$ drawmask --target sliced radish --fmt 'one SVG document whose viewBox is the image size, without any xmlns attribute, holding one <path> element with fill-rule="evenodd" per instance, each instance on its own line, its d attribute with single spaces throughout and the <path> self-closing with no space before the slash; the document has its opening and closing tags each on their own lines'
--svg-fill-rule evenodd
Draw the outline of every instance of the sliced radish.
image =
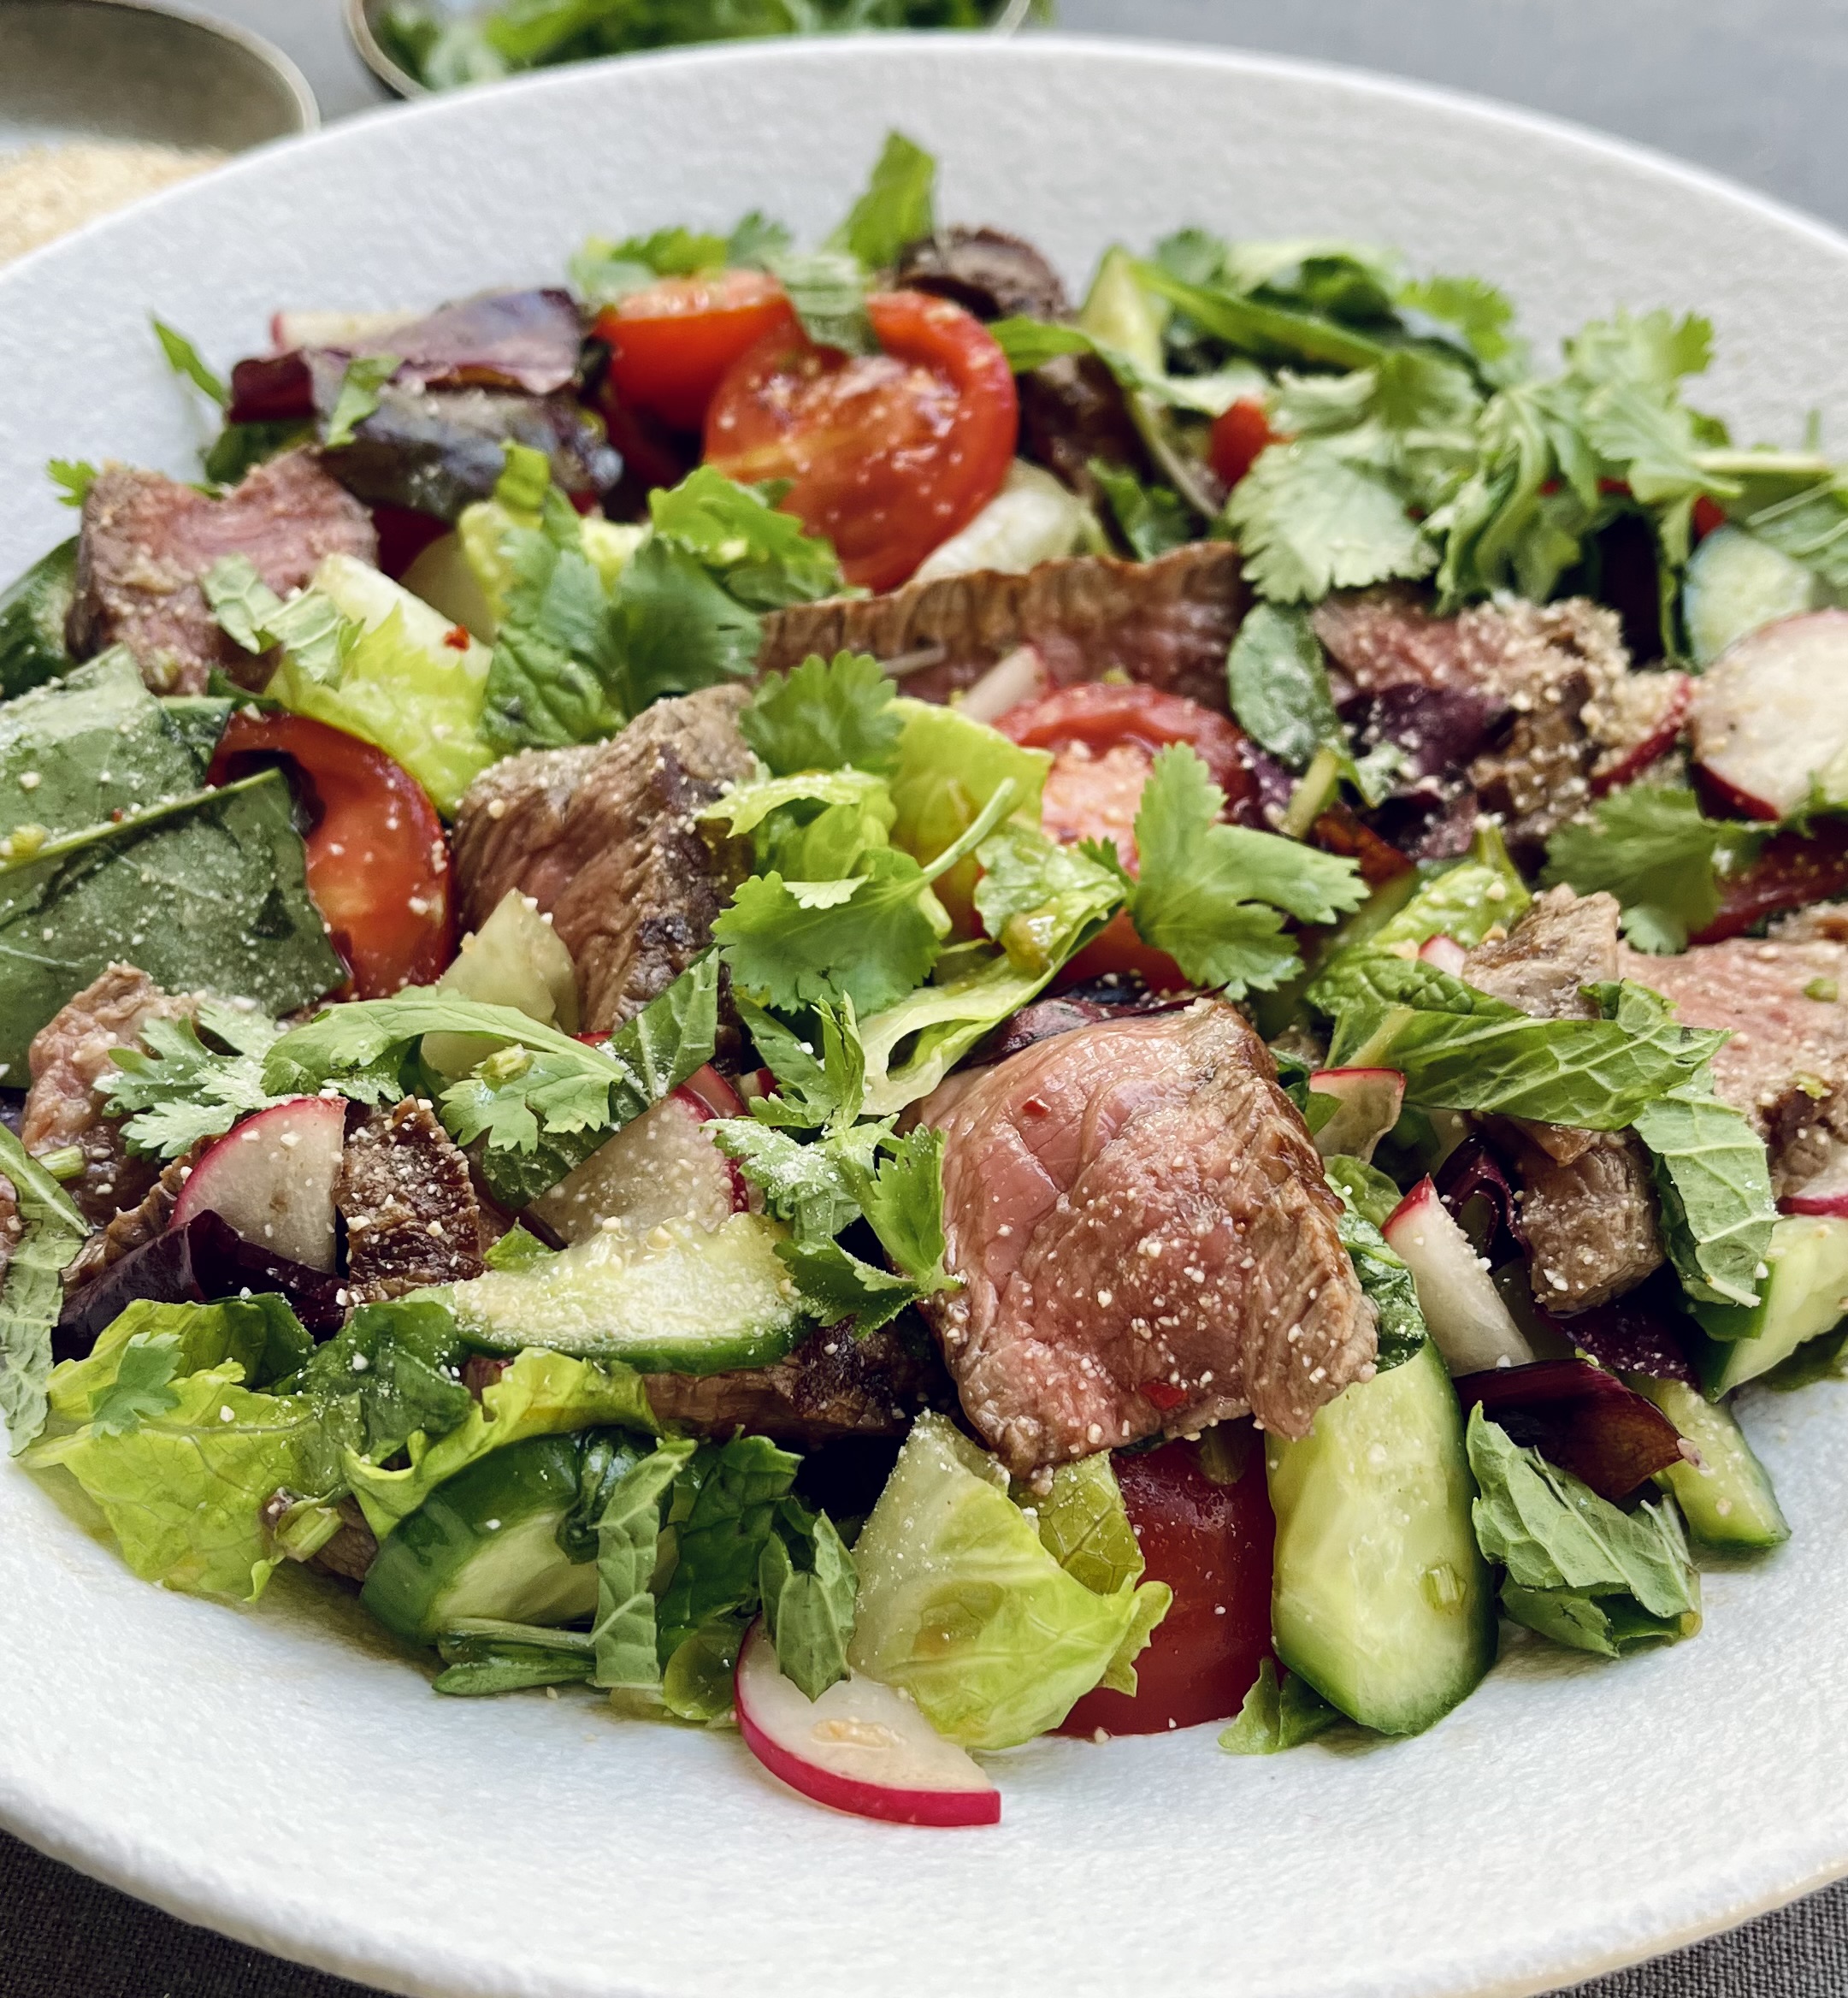
<svg viewBox="0 0 1848 1998">
<path fill-rule="evenodd" d="M 1418 951 L 1419 958 L 1454 976 L 1461 976 L 1467 957 L 1467 948 L 1449 934 L 1440 933 L 1426 940 Z"/>
<path fill-rule="evenodd" d="M 708 1063 L 701 1067 L 688 1079 L 684 1088 L 706 1105 L 714 1118 L 730 1118 L 746 1114 L 745 1105 L 737 1090 L 730 1081 Z"/>
<path fill-rule="evenodd" d="M 245 1120 L 211 1146 L 190 1173 L 175 1205 L 172 1225 L 181 1228 L 202 1212 L 215 1211 L 239 1237 L 314 1270 L 333 1272 L 336 1266 L 334 1189 L 343 1155 L 345 1106 L 343 1101 L 306 1097 L 275 1106 Z"/>
<path fill-rule="evenodd" d="M 961 713 L 971 719 L 990 724 L 1014 707 L 1036 701 L 1051 690 L 1051 679 L 1042 655 L 1032 644 L 1021 644 L 1005 655 L 969 689 L 959 704 Z"/>
<path fill-rule="evenodd" d="M 1848 1217 L 1848 1147 L 1838 1146 L 1822 1168 L 1800 1186 L 1782 1197 L 1778 1203 L 1780 1210 L 1786 1214 Z"/>
<path fill-rule="evenodd" d="M 736 1669 L 734 1696 L 741 1732 L 752 1753 L 775 1776 L 815 1801 L 852 1814 L 908 1824 L 947 1827 L 994 1824 L 1001 1818 L 1001 1794 L 966 1753 L 939 1735 L 908 1698 L 879 1682 L 851 1673 L 812 1701 L 780 1670 L 773 1645 L 760 1622 L 747 1637 Z"/>
<path fill-rule="evenodd" d="M 323 310 L 284 310 L 272 315 L 271 333 L 275 352 L 281 354 L 312 347 L 348 351 L 363 342 L 375 340 L 415 321 L 421 315 L 409 311 L 345 312 Z"/>
<path fill-rule="evenodd" d="M 1453 1374 L 1461 1375 L 1502 1366 L 1529 1364 L 1538 1357 L 1513 1318 L 1463 1229 L 1444 1207 L 1428 1176 L 1412 1190 L 1388 1219 L 1382 1231 L 1388 1244 L 1410 1268 L 1426 1326 Z"/>
<path fill-rule="evenodd" d="M 1608 766 L 1594 771 L 1589 783 L 1594 798 L 1632 782 L 1674 748 L 1688 720 L 1693 696 L 1693 683 L 1689 675 L 1676 673 L 1630 675 L 1632 681 L 1659 680 L 1670 683 L 1662 699 L 1661 711 L 1645 734 Z"/>
<path fill-rule="evenodd" d="M 1750 816 L 1769 819 L 1786 819 L 1810 798 L 1814 785 L 1848 749 L 1848 610 L 1827 609 L 1787 618 L 1750 633 L 1730 647 L 1696 684 L 1690 706 L 1694 754 L 1703 771 L 1728 801 Z M 1842 787 L 1825 782 L 1825 794 Z"/>
<path fill-rule="evenodd" d="M 1317 1149 L 1322 1156 L 1349 1156 L 1369 1163 L 1378 1142 L 1397 1123 L 1404 1096 L 1404 1077 L 1400 1072 L 1385 1068 L 1349 1067 L 1318 1071 L 1309 1078 L 1310 1092 L 1334 1097 L 1340 1107 L 1314 1135 Z"/>
<path fill-rule="evenodd" d="M 701 1127 L 715 1115 L 711 1105 L 683 1085 L 626 1126 L 531 1207 L 533 1213 L 567 1244 L 585 1240 L 606 1225 L 639 1237 L 664 1221 L 685 1219 L 714 1231 L 732 1214 L 747 1209 L 745 1184 L 733 1162 L 719 1151 Z"/>
</svg>

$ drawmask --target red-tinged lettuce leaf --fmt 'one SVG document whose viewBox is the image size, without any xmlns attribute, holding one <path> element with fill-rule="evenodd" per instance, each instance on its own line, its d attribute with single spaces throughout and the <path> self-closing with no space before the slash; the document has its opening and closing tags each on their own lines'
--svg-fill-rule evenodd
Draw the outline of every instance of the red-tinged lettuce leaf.
<svg viewBox="0 0 1848 1998">
<path fill-rule="evenodd" d="M 1479 1245 L 1493 1266 L 1527 1254 L 1527 1243 L 1514 1191 L 1497 1156 L 1483 1138 L 1473 1136 L 1450 1153 L 1435 1176 L 1436 1191 L 1452 1215 L 1461 1221 L 1466 1207 L 1477 1199 L 1487 1203 L 1491 1236 Z"/>
<path fill-rule="evenodd" d="M 569 386 L 577 375 L 583 340 L 576 304 L 564 290 L 537 289 L 485 294 L 441 307 L 422 319 L 391 328 L 375 339 L 359 342 L 352 352 L 363 354 L 388 352 L 400 358 L 398 381 L 428 388 L 493 387 L 544 396 Z"/>
<path fill-rule="evenodd" d="M 129 1253 L 68 1297 L 53 1334 L 54 1355 L 60 1360 L 86 1357 L 101 1332 L 135 1300 L 168 1303 L 214 1302 L 248 1292 L 280 1293 L 288 1301 L 304 1326 L 318 1339 L 338 1332 L 345 1314 L 339 1298 L 339 1280 L 268 1251 L 240 1237 L 216 1212 L 206 1210 Z"/>
<path fill-rule="evenodd" d="M 1466 689 L 1408 683 L 1387 686 L 1374 694 L 1342 703 L 1341 716 L 1367 746 L 1384 742 L 1397 745 L 1406 759 L 1404 776 L 1408 780 L 1450 775 L 1461 771 L 1484 746 L 1506 709 L 1506 706 Z"/>
<path fill-rule="evenodd" d="M 1686 1339 L 1689 1326 L 1680 1286 L 1671 1271 L 1665 1268 L 1637 1289 L 1619 1298 L 1555 1321 L 1560 1332 L 1610 1371 L 1697 1385 L 1697 1374 L 1689 1355 Z"/>
<path fill-rule="evenodd" d="M 1032 1002 L 1011 1016 L 960 1066 L 969 1067 L 992 1065 L 1040 1041 L 1101 1021 L 1125 1020 L 1179 1009 L 1192 1003 L 1191 996 L 1166 999 L 1153 999 L 1144 992 L 1125 984 L 1112 994 L 1089 997 L 1082 988 Z"/>
<path fill-rule="evenodd" d="M 1478 1404 L 1518 1445 L 1533 1450 L 1615 1504 L 1656 1473 L 1682 1460 L 1681 1439 L 1673 1423 L 1650 1401 L 1597 1366 L 1576 1359 L 1486 1371 L 1461 1377 L 1455 1385 L 1465 1411 Z"/>
</svg>

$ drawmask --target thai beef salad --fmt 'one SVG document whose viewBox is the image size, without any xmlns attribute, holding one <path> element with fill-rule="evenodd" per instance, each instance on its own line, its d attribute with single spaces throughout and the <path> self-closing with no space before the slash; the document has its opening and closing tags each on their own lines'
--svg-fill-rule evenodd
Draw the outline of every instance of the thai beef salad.
<svg viewBox="0 0 1848 1998">
<path fill-rule="evenodd" d="M 1710 345 L 1701 319 L 1616 313 L 1537 365 L 1495 288 L 1348 243 L 1225 241 L 1196 228 L 1105 256 L 1078 308 L 1042 254 L 1000 229 L 939 224 L 930 157 L 896 134 L 835 236 L 807 250 L 765 218 L 586 245 L 564 288 L 491 293 L 428 312 L 279 311 L 270 351 L 219 376 L 173 327 L 154 332 L 215 429 L 196 484 L 121 464 L 53 464 L 80 526 L 10 589 L 0 625 L 0 1061 L 6 1064 L 0 1399 L 24 1466 L 80 1487 L 138 1575 L 241 1601 L 289 1563 L 337 1578 L 457 1696 L 586 1685 L 627 1711 L 737 1727 L 770 1770 L 824 1802 L 922 1824 L 991 1820 L 999 1795 L 968 1752 L 1226 1721 L 1226 1748 L 1266 1753 L 1343 1722 L 1391 1735 L 1426 1729 L 1479 1682 L 1506 1626 L 1612 1659 L 1699 1629 L 1698 1548 L 1770 1549 L 1790 1530 L 1728 1404 L 1736 1388 L 1832 1371 L 1848 1288 L 1848 484 L 1815 448 L 1743 447 L 1681 399 Z"/>
</svg>

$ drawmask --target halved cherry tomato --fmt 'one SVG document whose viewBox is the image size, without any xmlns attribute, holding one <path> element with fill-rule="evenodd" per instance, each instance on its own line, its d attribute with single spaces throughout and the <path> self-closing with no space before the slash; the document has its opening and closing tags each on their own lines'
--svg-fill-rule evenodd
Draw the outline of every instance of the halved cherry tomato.
<svg viewBox="0 0 1848 1998">
<path fill-rule="evenodd" d="M 1125 1504 L 1146 1561 L 1145 1579 L 1165 1581 L 1174 1591 L 1173 1605 L 1135 1663 L 1139 1688 L 1134 1697 L 1099 1688 L 1078 1701 L 1059 1731 L 1069 1735 L 1151 1733 L 1235 1716 L 1271 1646 L 1272 1564 L 1274 1528 L 1259 1439 L 1242 1424 L 1233 1433 L 1249 1445 L 1242 1473 L 1233 1484 L 1217 1484 L 1207 1476 L 1195 1445 L 1177 1441 L 1148 1452 L 1116 1455 L 1113 1463 Z"/>
<path fill-rule="evenodd" d="M 729 269 L 699 275 L 664 278 L 602 310 L 594 324 L 594 334 L 610 347 L 610 377 L 623 400 L 679 429 L 696 431 L 702 427 L 714 392 L 732 363 L 768 334 L 795 328 L 795 315 L 780 281 L 765 271 Z"/>
<path fill-rule="evenodd" d="M 1013 460 L 1019 415 L 1013 373 L 993 337 L 972 316 L 951 302 L 911 291 L 872 297 L 866 310 L 882 352 L 860 357 L 813 344 L 801 333 L 771 333 L 733 364 L 712 398 L 705 429 L 706 459 L 739 482 L 790 481 L 782 507 L 834 542 L 848 582 L 881 592 L 903 582 L 932 549 L 965 526 L 997 492 Z"/>
<path fill-rule="evenodd" d="M 1042 793 L 1042 824 L 1049 836 L 1065 844 L 1091 837 L 1112 841 L 1130 872 L 1137 870 L 1133 825 L 1156 750 L 1173 743 L 1193 748 L 1228 797 L 1227 816 L 1261 828 L 1258 783 L 1245 758 L 1246 736 L 1231 721 L 1184 697 L 1139 684 L 1079 683 L 1007 712 L 994 725 L 1024 747 L 1052 749 L 1055 757 Z M 1132 972 L 1154 990 L 1175 990 L 1188 983 L 1174 960 L 1142 943 L 1125 913 L 1119 915 L 1065 968 L 1069 983 Z"/>
<path fill-rule="evenodd" d="M 1263 450 L 1280 439 L 1270 428 L 1263 402 L 1256 398 L 1244 398 L 1234 402 L 1213 422 L 1208 436 L 1207 456 L 1211 467 L 1228 488 L 1236 486 Z"/>
<path fill-rule="evenodd" d="M 1696 496 L 1692 511 L 1692 527 L 1693 538 L 1697 542 L 1727 523 L 1727 517 L 1722 505 L 1705 494 Z"/>
<path fill-rule="evenodd" d="M 306 886 L 351 973 L 351 998 L 386 997 L 407 984 L 432 982 L 454 955 L 447 844 L 440 821 L 422 789 L 403 767 L 375 747 L 317 721 L 293 716 L 240 712 L 233 715 L 212 762 L 207 782 L 218 785 L 251 773 L 254 767 L 279 762 L 288 768 L 314 818 L 306 839 Z"/>
</svg>

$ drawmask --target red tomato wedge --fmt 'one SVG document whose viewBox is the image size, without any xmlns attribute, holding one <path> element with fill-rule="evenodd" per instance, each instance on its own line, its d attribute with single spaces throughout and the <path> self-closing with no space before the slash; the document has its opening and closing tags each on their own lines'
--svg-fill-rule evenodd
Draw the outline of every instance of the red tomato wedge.
<svg viewBox="0 0 1848 1998">
<path fill-rule="evenodd" d="M 594 322 L 593 334 L 610 347 L 610 378 L 621 399 L 680 430 L 698 431 L 703 424 L 715 389 L 735 360 L 770 334 L 795 329 L 794 312 L 780 281 L 765 271 L 734 269 L 663 279 L 603 309 Z"/>
<path fill-rule="evenodd" d="M 999 489 L 1013 457 L 1019 415 L 1013 373 L 992 336 L 970 313 L 948 301 L 913 292 L 875 295 L 866 308 L 881 352 L 858 357 L 813 343 L 799 331 L 773 331 L 732 364 L 712 398 L 705 428 L 705 458 L 739 482 L 789 481 L 791 488 L 780 505 L 835 544 L 847 582 L 877 592 L 902 583 L 931 550 L 967 524 Z"/>
<path fill-rule="evenodd" d="M 375 747 L 321 723 L 298 716 L 235 712 L 216 753 L 207 781 L 216 784 L 231 781 L 261 766 L 279 763 L 287 767 L 314 819 L 306 839 L 306 885 L 351 972 L 351 989 L 341 996 L 366 999 L 391 996 L 406 984 L 432 982 L 454 955 L 447 844 L 440 821 L 421 787 L 399 765 Z"/>
<path fill-rule="evenodd" d="M 1237 485 L 1263 450 L 1279 439 L 1270 428 L 1263 403 L 1256 398 L 1243 398 L 1231 404 L 1213 423 L 1208 435 L 1207 456 L 1211 467 L 1228 488 Z"/>
<path fill-rule="evenodd" d="M 1195 1445 L 1175 1441 L 1148 1452 L 1117 1455 L 1113 1462 L 1128 1514 L 1144 1554 L 1147 1579 L 1166 1581 L 1174 1591 L 1174 1603 L 1136 1663 L 1139 1690 L 1132 1696 L 1098 1688 L 1078 1701 L 1059 1731 L 1066 1735 L 1145 1734 L 1236 1716 L 1270 1648 L 1273 1525 L 1259 1439 L 1245 1425 L 1235 1431 L 1248 1447 L 1241 1475 L 1231 1484 L 1216 1484 L 1206 1475 Z"/>
<path fill-rule="evenodd" d="M 1162 747 L 1182 743 L 1196 750 L 1228 798 L 1227 816 L 1262 827 L 1258 785 L 1243 754 L 1247 737 L 1231 721 L 1186 698 L 1139 684 L 1081 682 L 1002 714 L 993 725 L 1015 742 L 1054 753 L 1042 795 L 1042 825 L 1051 837 L 1068 844 L 1091 837 L 1111 841 L 1129 872 L 1137 872 L 1134 823 L 1154 754 Z M 1071 983 L 1134 972 L 1154 990 L 1177 990 L 1188 983 L 1174 960 L 1142 943 L 1125 913 L 1119 916 L 1068 965 L 1064 977 Z"/>
</svg>

